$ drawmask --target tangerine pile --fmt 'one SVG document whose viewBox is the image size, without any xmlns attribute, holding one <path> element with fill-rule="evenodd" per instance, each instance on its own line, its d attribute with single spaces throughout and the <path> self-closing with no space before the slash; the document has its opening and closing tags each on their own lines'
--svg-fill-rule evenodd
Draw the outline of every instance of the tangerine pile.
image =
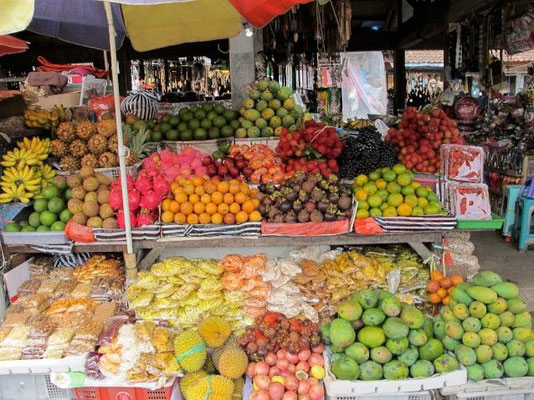
<svg viewBox="0 0 534 400">
<path fill-rule="evenodd" d="M 161 218 L 163 223 L 190 224 L 226 224 L 230 225 L 261 221 L 261 215 L 258 209 L 261 203 L 255 197 L 259 190 L 251 188 L 246 184 L 235 179 L 229 180 L 222 180 L 218 177 L 196 177 L 189 179 L 182 177 L 177 177 L 176 182 L 171 184 L 169 197 L 162 202 L 162 213 Z"/>
<path fill-rule="evenodd" d="M 427 284 L 427 290 L 430 294 L 429 297 L 429 301 L 433 304 L 438 304 L 449 305 L 451 298 L 450 296 L 453 288 L 463 282 L 463 278 L 459 275 L 455 275 L 450 277 L 445 277 L 441 271 L 437 270 L 433 270 L 431 273 L 431 280 Z"/>
</svg>

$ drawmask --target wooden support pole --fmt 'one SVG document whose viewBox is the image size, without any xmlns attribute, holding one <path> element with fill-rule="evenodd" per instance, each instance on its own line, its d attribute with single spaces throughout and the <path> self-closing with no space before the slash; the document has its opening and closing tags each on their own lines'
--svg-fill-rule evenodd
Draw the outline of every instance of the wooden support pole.
<svg viewBox="0 0 534 400">
<path fill-rule="evenodd" d="M 125 263 L 126 275 L 126 279 L 131 280 L 136 279 L 137 273 L 137 258 L 135 253 L 130 254 L 129 255 L 127 251 L 123 251 L 123 255 Z"/>
</svg>

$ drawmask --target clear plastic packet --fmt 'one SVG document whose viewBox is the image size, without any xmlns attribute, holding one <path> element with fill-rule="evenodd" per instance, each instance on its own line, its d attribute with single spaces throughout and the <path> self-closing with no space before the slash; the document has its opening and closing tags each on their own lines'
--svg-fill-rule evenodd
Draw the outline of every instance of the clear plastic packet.
<svg viewBox="0 0 534 400">
<path fill-rule="evenodd" d="M 102 355 L 97 352 L 90 352 L 86 360 L 85 367 L 86 375 L 94 379 L 103 379 L 104 375 L 102 374 L 98 365 Z"/>
<path fill-rule="evenodd" d="M 89 296 L 91 291 L 91 285 L 87 283 L 79 282 L 71 293 L 71 297 L 76 298 L 85 298 Z"/>
<path fill-rule="evenodd" d="M 60 283 L 60 279 L 56 278 L 51 278 L 42 281 L 40 286 L 37 292 L 39 294 L 44 294 L 50 297 L 51 297 L 53 293 L 56 289 Z"/>
<path fill-rule="evenodd" d="M 111 302 L 100 303 L 93 309 L 91 319 L 94 321 L 100 322 L 104 324 L 115 314 L 117 306 L 116 302 L 110 301 Z"/>
<path fill-rule="evenodd" d="M 43 293 L 39 293 L 37 294 L 31 295 L 19 298 L 15 304 L 20 304 L 26 309 L 35 308 L 40 309 L 48 306 L 49 302 L 49 296 Z"/>
<path fill-rule="evenodd" d="M 32 312 L 29 310 L 25 310 L 17 312 L 12 312 L 6 315 L 2 325 L 4 327 L 10 327 L 10 328 L 26 324 L 32 315 Z"/>
<path fill-rule="evenodd" d="M 21 357 L 22 353 L 20 348 L 6 347 L 0 347 L 0 361 L 15 360 L 19 360 Z"/>
<path fill-rule="evenodd" d="M 73 271 L 74 269 L 70 267 L 57 267 L 50 270 L 49 276 L 52 278 L 58 278 L 62 280 L 68 279 L 72 279 L 73 277 Z"/>
<path fill-rule="evenodd" d="M 448 145 L 442 145 L 440 150 L 442 174 L 446 179 L 460 181 L 475 183 L 483 183 L 483 178 L 485 154 L 482 147 L 450 144 Z"/>
<path fill-rule="evenodd" d="M 43 354 L 43 358 L 46 359 L 58 359 L 62 358 L 64 353 L 68 346 L 68 344 L 62 344 L 64 345 L 60 345 L 48 346 Z"/>
<path fill-rule="evenodd" d="M 128 321 L 128 317 L 124 315 L 117 315 L 110 318 L 107 323 L 105 327 L 102 331 L 97 341 L 97 345 L 100 346 L 110 345 L 122 326 Z"/>
<path fill-rule="evenodd" d="M 14 327 L 0 344 L 3 347 L 17 347 L 22 348 L 27 339 L 29 333 L 31 328 L 25 325 L 21 325 L 23 326 L 18 326 Z"/>
<path fill-rule="evenodd" d="M 48 339 L 48 347 L 55 346 L 66 345 L 71 341 L 75 334 L 76 330 L 73 328 L 61 328 L 53 332 Z"/>
<path fill-rule="evenodd" d="M 89 320 L 82 325 L 77 331 L 75 335 L 74 340 L 87 340 L 96 341 L 98 337 L 99 337 L 101 333 L 103 328 L 103 324 L 99 321 Z"/>
<path fill-rule="evenodd" d="M 33 276 L 37 274 L 48 274 L 53 265 L 53 257 L 41 256 L 43 257 L 34 257 L 31 261 L 29 266 L 30 270 L 30 274 Z"/>
<path fill-rule="evenodd" d="M 33 278 L 26 281 L 19 287 L 18 292 L 18 296 L 26 296 L 34 294 L 36 294 L 40 286 L 42 281 L 38 279 Z"/>
<path fill-rule="evenodd" d="M 76 356 L 85 354 L 94 351 L 95 345 L 95 341 L 79 339 L 73 339 L 65 351 L 64 356 Z"/>
<path fill-rule="evenodd" d="M 59 299 L 69 297 L 76 286 L 78 282 L 74 279 L 63 279 L 65 280 L 60 280 L 60 282 L 56 289 L 52 295 L 53 300 L 54 299 Z"/>
</svg>

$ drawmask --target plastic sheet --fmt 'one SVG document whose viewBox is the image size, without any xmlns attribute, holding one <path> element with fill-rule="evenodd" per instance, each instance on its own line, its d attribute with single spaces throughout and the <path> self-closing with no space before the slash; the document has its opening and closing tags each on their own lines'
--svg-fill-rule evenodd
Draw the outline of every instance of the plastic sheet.
<svg viewBox="0 0 534 400">
<path fill-rule="evenodd" d="M 345 220 L 330 222 L 324 222 L 318 223 L 314 222 L 300 223 L 269 223 L 262 220 L 262 235 L 277 235 L 293 237 L 306 236 L 338 235 L 350 232 L 350 220 Z"/>
<path fill-rule="evenodd" d="M 387 231 L 385 229 L 381 228 L 374 218 L 370 217 L 369 218 L 355 219 L 354 224 L 354 229 L 355 233 L 363 235 L 372 235 L 384 233 Z"/>
<path fill-rule="evenodd" d="M 345 64 L 342 73 L 342 90 L 343 120 L 359 118 L 367 118 L 369 114 L 387 114 L 387 85 L 384 59 L 382 52 L 356 52 L 342 53 L 342 62 Z"/>
<path fill-rule="evenodd" d="M 442 175 L 447 179 L 466 182 L 479 183 L 483 182 L 484 162 L 485 157 L 483 148 L 475 146 L 453 145 L 442 145 L 440 151 Z"/>
</svg>

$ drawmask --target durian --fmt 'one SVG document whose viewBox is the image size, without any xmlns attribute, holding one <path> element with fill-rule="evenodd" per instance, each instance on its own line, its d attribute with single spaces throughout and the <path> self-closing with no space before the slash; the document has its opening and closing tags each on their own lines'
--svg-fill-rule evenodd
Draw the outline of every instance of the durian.
<svg viewBox="0 0 534 400">
<path fill-rule="evenodd" d="M 220 356 L 217 366 L 217 368 L 220 374 L 227 377 L 231 379 L 237 379 L 241 377 L 246 371 L 248 366 L 248 357 L 246 353 L 240 348 L 234 347 L 230 347 L 225 349 Z"/>
<path fill-rule="evenodd" d="M 244 380 L 242 377 L 235 380 L 234 381 L 234 389 L 232 398 L 235 400 L 241 400 L 243 397 L 243 390 L 244 384 Z"/>
<path fill-rule="evenodd" d="M 207 376 L 207 374 L 204 370 L 200 370 L 198 371 L 185 374 L 180 380 L 179 387 L 180 385 L 180 390 L 182 394 L 185 398 L 187 400 L 193 400 L 186 397 L 186 393 L 189 386 L 198 380 Z"/>
<path fill-rule="evenodd" d="M 222 318 L 215 316 L 211 316 L 206 318 L 200 323 L 199 328 L 199 332 L 208 347 L 213 348 L 219 347 L 225 344 L 229 337 L 231 333 L 231 328 L 227 321 Z"/>
<path fill-rule="evenodd" d="M 182 368 L 188 372 L 195 372 L 201 370 L 206 361 L 207 355 L 206 346 L 199 334 L 192 330 L 188 330 L 182 332 L 175 337 L 174 344 L 176 358 Z"/>
<path fill-rule="evenodd" d="M 217 375 L 209 375 L 191 383 L 187 389 L 186 396 L 187 400 L 199 400 L 203 399 L 218 400 L 232 400 L 234 389 L 234 385 L 233 381 L 223 376 Z"/>
</svg>

